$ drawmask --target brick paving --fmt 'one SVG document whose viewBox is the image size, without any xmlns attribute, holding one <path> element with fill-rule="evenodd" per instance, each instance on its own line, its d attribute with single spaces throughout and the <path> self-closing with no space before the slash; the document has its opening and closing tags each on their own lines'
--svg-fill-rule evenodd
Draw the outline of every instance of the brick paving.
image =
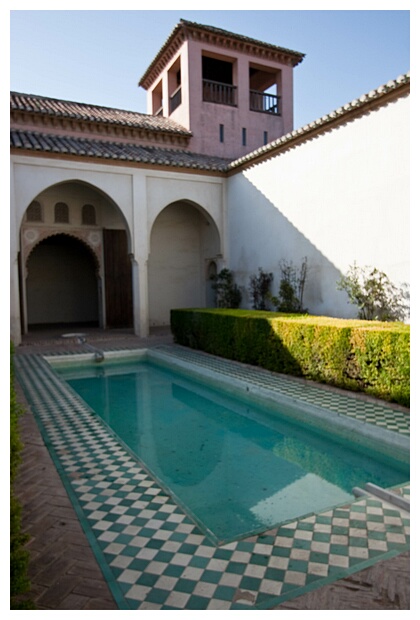
<svg viewBox="0 0 420 620">
<path fill-rule="evenodd" d="M 16 495 L 22 505 L 22 515 L 23 529 L 31 536 L 27 547 L 30 553 L 29 574 L 31 589 L 27 597 L 33 601 L 38 609 L 83 609 L 87 610 L 118 609 L 101 572 L 69 498 L 40 435 L 35 421 L 30 411 L 25 411 L 20 420 L 21 437 L 24 445 L 21 464 L 15 487 Z"/>
<path fill-rule="evenodd" d="M 26 407 L 27 411 L 20 420 L 22 439 L 24 443 L 23 459 L 15 487 L 17 496 L 23 505 L 23 529 L 31 535 L 28 547 L 30 554 L 29 576 L 31 581 L 30 597 L 38 609 L 83 610 L 118 609 L 94 556 L 80 523 L 42 439 L 30 409 Z M 396 557 L 380 562 L 365 570 L 277 606 L 276 609 L 410 609 L 409 571 L 410 567 L 409 553 L 404 553 Z M 34 352 L 61 346 L 60 340 L 39 337 L 35 340 L 27 340 L 17 353 L 24 352 L 27 346 Z M 148 343 L 120 333 L 114 336 L 113 343 L 117 349 L 120 345 L 138 347 Z M 168 341 L 168 335 L 158 334 L 152 342 Z"/>
</svg>

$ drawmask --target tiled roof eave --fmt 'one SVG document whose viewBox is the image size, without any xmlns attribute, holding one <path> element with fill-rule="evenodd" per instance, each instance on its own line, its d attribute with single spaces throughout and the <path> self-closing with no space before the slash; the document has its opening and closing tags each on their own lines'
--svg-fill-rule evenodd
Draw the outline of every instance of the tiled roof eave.
<svg viewBox="0 0 420 620">
<path fill-rule="evenodd" d="M 139 144 L 113 142 L 69 136 L 60 136 L 18 129 L 11 129 L 11 148 L 13 152 L 39 153 L 52 154 L 82 158 L 93 158 L 124 163 L 141 164 L 192 170 L 199 170 L 211 172 L 225 173 L 227 165 L 230 160 L 193 153 L 185 150 L 138 145 Z"/>
<path fill-rule="evenodd" d="M 179 23 L 175 26 L 171 33 L 142 76 L 139 80 L 138 85 L 144 88 L 149 88 L 162 67 L 169 59 L 180 47 L 184 41 L 191 37 L 205 35 L 211 38 L 214 44 L 221 45 L 223 41 L 229 41 L 234 40 L 237 45 L 247 47 L 251 53 L 259 53 L 260 50 L 269 50 L 274 53 L 279 54 L 288 59 L 294 67 L 304 60 L 305 54 L 300 52 L 255 39 L 219 28 L 196 23 L 187 20 L 181 19 Z"/>
<path fill-rule="evenodd" d="M 166 134 L 176 137 L 188 138 L 192 135 L 189 130 L 168 118 L 125 110 L 46 97 L 16 92 L 10 92 L 10 107 L 12 118 L 20 117 L 25 118 L 29 117 L 49 119 L 57 121 L 64 121 L 82 124 L 113 127 L 117 129 L 125 129 L 156 134 Z"/>
<path fill-rule="evenodd" d="M 408 95 L 410 90 L 410 74 L 407 73 L 356 99 L 307 125 L 285 135 L 265 146 L 261 147 L 238 159 L 232 160 L 191 153 L 187 151 L 154 146 L 147 147 L 131 143 L 104 142 L 99 139 L 76 138 L 72 136 L 73 144 L 77 144 L 77 148 L 70 147 L 65 144 L 65 138 L 61 136 L 22 130 L 13 130 L 12 149 L 16 151 L 23 150 L 41 153 L 51 153 L 111 159 L 121 162 L 125 161 L 195 170 L 210 170 L 222 173 L 233 174 L 271 158 L 330 129 L 343 125 L 349 121 L 400 97 Z"/>
</svg>

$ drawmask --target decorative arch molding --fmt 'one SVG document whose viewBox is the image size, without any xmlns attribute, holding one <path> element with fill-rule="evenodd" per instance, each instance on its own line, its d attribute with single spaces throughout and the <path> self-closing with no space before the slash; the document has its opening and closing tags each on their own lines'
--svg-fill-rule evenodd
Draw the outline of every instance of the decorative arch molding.
<svg viewBox="0 0 420 620">
<path fill-rule="evenodd" d="M 18 221 L 18 226 L 17 230 L 31 227 L 42 224 L 48 227 L 54 226 L 54 233 L 73 234 L 74 230 L 78 231 L 76 235 L 85 237 L 84 232 L 89 230 L 89 226 L 97 230 L 103 227 L 108 227 L 106 223 L 100 224 L 99 219 L 100 208 L 93 197 L 96 193 L 99 203 L 105 204 L 114 211 L 120 227 L 126 231 L 129 250 L 131 254 L 133 245 L 133 231 L 127 215 L 107 189 L 101 187 L 100 183 L 96 184 L 75 175 L 67 178 L 58 179 L 33 192 L 26 204 Z M 71 187 L 72 185 L 84 188 L 89 192 L 84 199 L 79 196 L 77 208 L 79 212 L 78 219 L 74 220 L 74 202 L 70 195 L 64 195 L 56 200 L 53 208 L 48 207 L 50 222 L 43 218 L 42 222 L 31 222 L 26 219 L 28 208 L 32 203 L 40 202 L 43 212 L 47 210 L 46 197 L 49 192 L 61 187 Z M 58 204 L 66 204 L 69 210 L 70 224 L 55 220 L 55 208 Z M 86 205 L 93 208 L 94 214 L 89 214 L 90 221 L 83 222 L 83 210 Z M 65 230 L 61 230 L 61 223 L 65 223 Z M 83 226 L 83 230 L 79 231 L 79 223 Z M 116 227 L 113 223 L 110 228 Z M 92 221 L 92 216 L 95 222 Z"/>
<path fill-rule="evenodd" d="M 74 234 L 58 231 L 41 235 L 30 245 L 26 261 L 22 268 L 24 299 L 24 328 L 26 332 L 36 325 L 73 324 L 81 323 L 96 326 L 103 326 L 103 313 L 102 292 L 103 282 L 100 265 L 98 258 L 91 245 Z"/>
<path fill-rule="evenodd" d="M 90 251 L 94 257 L 97 272 L 100 273 L 102 264 L 102 252 L 103 244 L 102 231 L 97 229 L 91 230 L 85 228 L 81 229 L 72 228 L 64 230 L 56 229 L 45 229 L 36 227 L 22 226 L 21 243 L 22 263 L 27 271 L 27 264 L 29 257 L 32 252 L 41 242 L 50 237 L 62 235 L 76 239 L 85 245 Z"/>
</svg>

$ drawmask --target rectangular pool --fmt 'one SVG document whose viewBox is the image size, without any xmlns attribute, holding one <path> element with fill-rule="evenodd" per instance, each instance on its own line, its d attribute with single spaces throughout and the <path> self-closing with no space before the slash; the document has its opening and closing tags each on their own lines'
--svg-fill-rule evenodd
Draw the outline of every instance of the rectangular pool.
<svg viewBox="0 0 420 620">
<path fill-rule="evenodd" d="M 409 480 L 409 464 L 386 455 L 366 450 L 340 437 L 334 440 L 329 432 L 316 432 L 296 415 L 294 420 L 282 412 L 281 407 L 264 406 L 247 398 L 217 389 L 205 378 L 188 377 L 186 373 L 145 357 L 134 360 L 73 364 L 54 364 L 56 371 L 102 419 L 160 483 L 182 506 L 202 528 L 220 543 L 267 530 L 281 523 L 355 500 L 351 490 L 356 486 L 362 487 L 368 482 L 387 488 Z"/>
</svg>

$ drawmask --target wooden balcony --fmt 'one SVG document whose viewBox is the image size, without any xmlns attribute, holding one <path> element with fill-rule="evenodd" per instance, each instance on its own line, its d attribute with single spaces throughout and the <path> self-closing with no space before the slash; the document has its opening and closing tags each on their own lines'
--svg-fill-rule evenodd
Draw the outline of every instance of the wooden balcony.
<svg viewBox="0 0 420 620">
<path fill-rule="evenodd" d="M 208 102 L 227 105 L 237 107 L 237 87 L 233 85 L 206 79 L 203 82 L 203 101 Z M 253 111 L 281 116 L 281 97 L 254 90 L 250 90 L 249 109 Z"/>
<path fill-rule="evenodd" d="M 237 87 L 229 84 L 208 80 L 203 80 L 203 101 L 232 106 L 237 106 Z"/>
<path fill-rule="evenodd" d="M 276 115 L 281 115 L 281 97 L 254 90 L 250 90 L 250 110 L 253 111 L 271 114 Z"/>
</svg>

